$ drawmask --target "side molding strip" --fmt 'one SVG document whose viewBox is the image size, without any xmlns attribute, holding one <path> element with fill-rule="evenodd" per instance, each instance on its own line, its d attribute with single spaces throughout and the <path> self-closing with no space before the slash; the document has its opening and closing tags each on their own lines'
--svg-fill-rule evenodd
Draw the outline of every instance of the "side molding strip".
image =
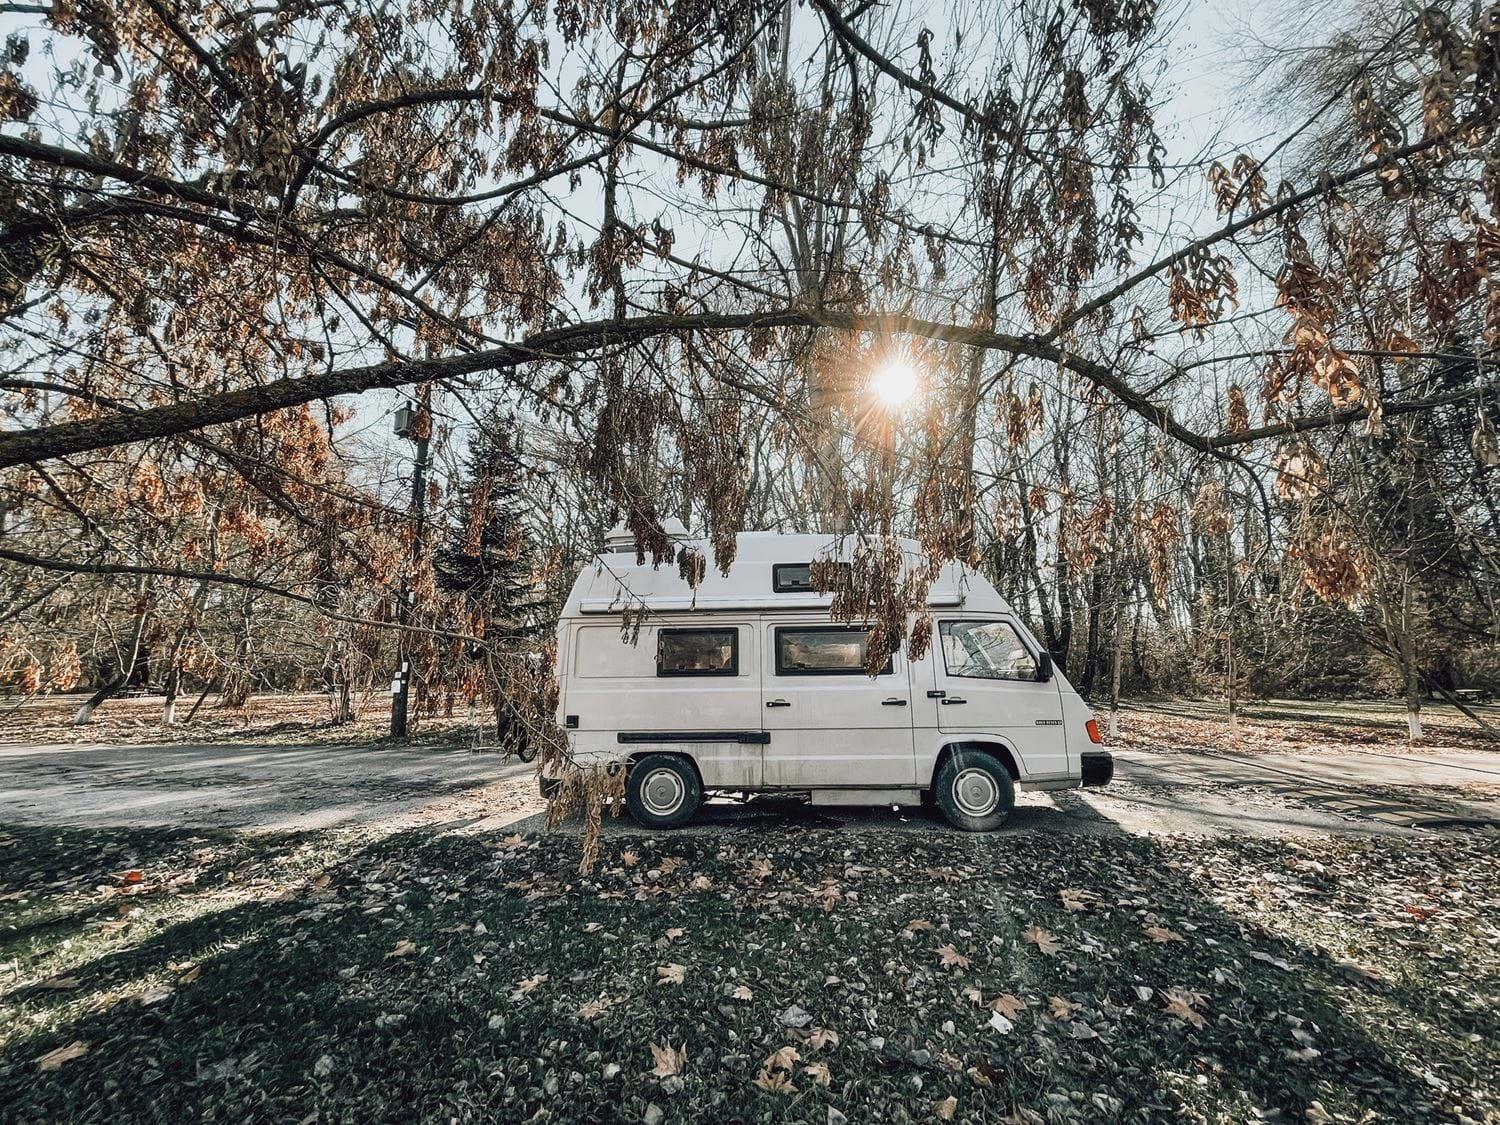
<svg viewBox="0 0 1500 1125">
<path fill-rule="evenodd" d="M 742 744 L 770 744 L 770 733 L 762 731 L 630 731 L 617 733 L 617 741 L 622 744 L 659 743 L 732 742 Z"/>
</svg>

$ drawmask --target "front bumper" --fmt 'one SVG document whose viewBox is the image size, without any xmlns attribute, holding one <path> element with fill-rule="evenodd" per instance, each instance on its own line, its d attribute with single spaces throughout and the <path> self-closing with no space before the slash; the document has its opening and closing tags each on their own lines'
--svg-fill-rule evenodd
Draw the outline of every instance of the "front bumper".
<svg viewBox="0 0 1500 1125">
<path fill-rule="evenodd" d="M 1114 769 L 1114 761 L 1111 753 L 1107 751 L 1088 751 L 1080 755 L 1082 787 L 1097 787 L 1106 785 L 1112 780 Z"/>
</svg>

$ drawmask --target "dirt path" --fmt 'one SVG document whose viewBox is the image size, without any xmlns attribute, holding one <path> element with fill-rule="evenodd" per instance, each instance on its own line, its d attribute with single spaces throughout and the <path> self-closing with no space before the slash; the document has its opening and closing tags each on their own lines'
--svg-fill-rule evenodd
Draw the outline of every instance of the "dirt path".
<svg viewBox="0 0 1500 1125">
<path fill-rule="evenodd" d="M 193 746 L 0 745 L 0 823 L 62 825 L 79 827 L 171 825 L 253 829 L 400 828 L 424 825 L 447 829 L 541 828 L 541 808 L 531 766 L 465 750 L 352 746 L 284 747 L 233 743 Z M 1273 836 L 1330 832 L 1352 836 L 1500 825 L 1500 754 L 1464 751 L 1420 755 L 1354 750 L 1336 755 L 1117 750 L 1116 783 L 1102 790 L 1023 794 L 1009 829 L 1095 834 L 1236 833 Z M 750 806 L 718 801 L 705 808 L 690 831 L 791 827 L 947 831 L 922 810 L 813 810 L 788 801 L 759 801 Z M 623 818 L 607 825 L 611 834 L 640 831 Z"/>
<path fill-rule="evenodd" d="M 283 830 L 359 826 L 394 828 L 425 824 L 459 827 L 486 821 L 500 825 L 540 809 L 531 765 L 465 750 L 326 745 L 297 747 L 239 744 L 137 746 L 0 744 L 0 822 L 78 826 L 192 826 Z"/>
</svg>

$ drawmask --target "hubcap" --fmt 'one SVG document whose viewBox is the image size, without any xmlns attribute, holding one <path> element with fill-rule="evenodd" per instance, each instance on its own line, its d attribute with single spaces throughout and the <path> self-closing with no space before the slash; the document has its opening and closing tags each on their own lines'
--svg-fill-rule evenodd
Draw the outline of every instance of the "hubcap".
<svg viewBox="0 0 1500 1125">
<path fill-rule="evenodd" d="M 994 812 L 999 802 L 999 790 L 993 778 L 987 771 L 975 768 L 960 770 L 953 783 L 953 797 L 958 808 L 967 816 L 982 818 Z"/>
<path fill-rule="evenodd" d="M 644 780 L 641 787 L 642 802 L 648 811 L 657 816 L 669 816 L 681 806 L 685 798 L 685 787 L 676 772 L 669 769 L 659 769 L 651 772 Z"/>
</svg>

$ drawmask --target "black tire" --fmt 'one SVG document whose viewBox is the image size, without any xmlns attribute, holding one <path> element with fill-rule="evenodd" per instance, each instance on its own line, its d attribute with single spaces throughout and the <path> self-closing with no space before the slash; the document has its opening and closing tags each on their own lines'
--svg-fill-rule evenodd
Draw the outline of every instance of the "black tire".
<svg viewBox="0 0 1500 1125">
<path fill-rule="evenodd" d="M 959 750 L 950 755 L 938 771 L 933 788 L 935 803 L 947 821 L 957 829 L 976 832 L 994 831 L 1005 823 L 1014 807 L 1015 797 L 1014 784 L 1004 765 L 988 753 Z"/>
<path fill-rule="evenodd" d="M 641 758 L 631 766 L 626 785 L 626 805 L 633 818 L 645 828 L 668 829 L 682 826 L 694 815 L 702 801 L 702 789 L 695 769 L 687 759 L 669 754 L 650 754 Z"/>
</svg>

